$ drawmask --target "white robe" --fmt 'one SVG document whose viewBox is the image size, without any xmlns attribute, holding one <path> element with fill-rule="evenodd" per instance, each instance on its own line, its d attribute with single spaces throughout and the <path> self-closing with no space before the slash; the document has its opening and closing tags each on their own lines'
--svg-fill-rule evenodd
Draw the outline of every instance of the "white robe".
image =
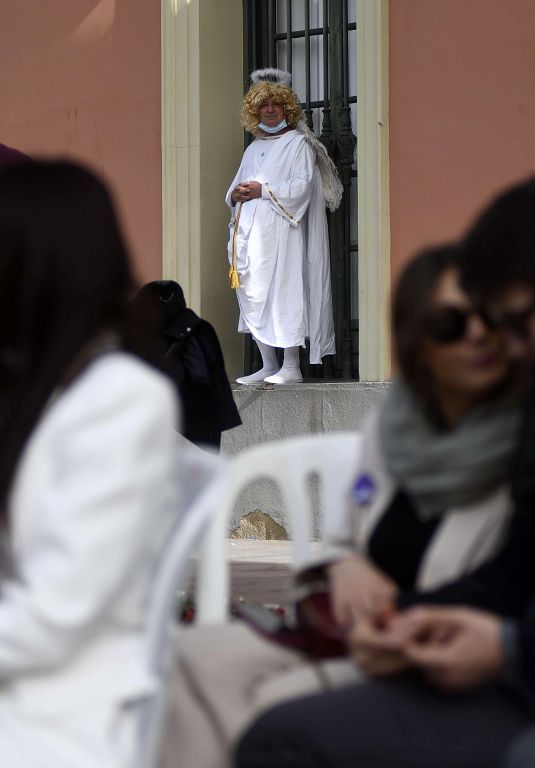
<svg viewBox="0 0 535 768">
<path fill-rule="evenodd" d="M 226 202 L 232 209 L 231 192 L 238 183 L 255 180 L 262 184 L 262 197 L 244 203 L 232 212 L 228 250 L 231 263 L 235 223 L 239 210 L 240 215 L 236 239 L 237 268 L 240 284 L 237 294 L 240 311 L 238 332 L 251 332 L 256 339 L 270 346 L 284 348 L 304 345 L 306 337 L 310 339 L 310 363 L 320 363 L 322 356 L 335 353 L 330 277 L 329 245 L 325 207 L 320 175 L 313 150 L 299 131 L 292 130 L 276 138 L 258 138 L 246 149 L 240 166 L 226 196 Z"/>
</svg>

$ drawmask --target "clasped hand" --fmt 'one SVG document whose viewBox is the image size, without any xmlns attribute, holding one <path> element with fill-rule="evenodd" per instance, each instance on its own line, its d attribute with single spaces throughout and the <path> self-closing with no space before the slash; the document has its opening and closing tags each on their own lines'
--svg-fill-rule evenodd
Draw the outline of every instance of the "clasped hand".
<svg viewBox="0 0 535 768">
<path fill-rule="evenodd" d="M 410 667 L 418 668 L 430 682 L 444 690 L 462 690 L 481 684 L 503 672 L 505 661 L 501 644 L 502 623 L 499 617 L 471 608 L 422 606 L 398 613 L 395 608 L 396 586 L 389 578 L 363 558 L 353 556 L 328 568 L 334 617 L 347 633 L 347 644 L 349 652 L 360 668 L 370 676 L 383 676 L 397 673 Z"/>
<path fill-rule="evenodd" d="M 398 672 L 408 667 L 410 663 L 403 655 L 399 648 L 391 647 L 388 635 L 389 620 L 395 613 L 394 605 L 398 589 L 393 581 L 363 557 L 354 555 L 329 566 L 328 570 L 333 613 L 338 624 L 347 631 L 347 640 L 348 650 L 360 668 L 369 675 L 386 675 Z"/>
<path fill-rule="evenodd" d="M 390 624 L 386 641 L 392 648 L 398 648 L 409 663 L 419 668 L 431 683 L 445 690 L 464 690 L 481 684 L 501 674 L 506 666 L 502 643 L 502 620 L 497 616 L 483 611 L 465 607 L 448 607 L 420 606 L 399 614 Z"/>
<path fill-rule="evenodd" d="M 233 203 L 242 202 L 242 203 L 256 198 L 260 198 L 262 194 L 262 185 L 257 181 L 246 181 L 238 184 L 233 190 L 231 196 Z"/>
</svg>

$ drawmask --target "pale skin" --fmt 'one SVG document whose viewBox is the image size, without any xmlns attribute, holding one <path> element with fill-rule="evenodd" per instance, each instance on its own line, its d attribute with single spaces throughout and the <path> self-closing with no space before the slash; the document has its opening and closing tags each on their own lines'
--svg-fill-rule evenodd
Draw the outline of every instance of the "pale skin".
<svg viewBox="0 0 535 768">
<path fill-rule="evenodd" d="M 411 666 L 413 662 L 405 655 L 402 645 L 394 640 L 390 641 L 390 627 L 395 615 L 393 611 L 387 611 L 381 614 L 362 616 L 354 625 L 348 636 L 348 648 L 356 664 L 370 676 L 379 677 L 399 673 Z"/>
<path fill-rule="evenodd" d="M 352 627 L 364 616 L 380 614 L 383 610 L 389 610 L 393 607 L 398 590 L 396 583 L 364 557 L 355 554 L 328 567 L 332 609 L 334 616 L 339 625 L 343 627 Z"/>
<path fill-rule="evenodd" d="M 261 198 L 262 194 L 262 185 L 256 181 L 245 181 L 237 184 L 230 195 L 234 206 L 239 202 L 244 203 L 256 198 Z M 285 115 L 282 105 L 272 99 L 267 99 L 259 108 L 260 121 L 269 127 L 273 127 L 277 125 L 284 119 Z M 288 128 L 286 127 L 274 134 L 268 134 L 262 130 L 262 134 L 277 136 L 287 132 Z"/>
<path fill-rule="evenodd" d="M 354 555 L 330 566 L 328 570 L 334 615 L 341 626 L 348 628 L 348 647 L 357 664 L 370 675 L 392 674 L 417 663 L 415 659 L 406 654 L 403 644 L 392 642 L 389 628 L 395 616 L 394 605 L 398 590 L 393 581 L 362 556 Z M 506 374 L 508 366 L 503 350 L 503 343 L 500 335 L 490 331 L 477 314 L 470 314 L 464 338 L 451 344 L 440 345 L 428 340 L 424 345 L 423 356 L 435 382 L 435 392 L 444 421 L 453 428 L 463 416 L 481 397 L 484 393 L 501 381 Z M 432 308 L 452 306 L 467 310 L 471 307 L 469 299 L 460 288 L 456 270 L 447 270 L 439 280 L 431 301 Z"/>
<path fill-rule="evenodd" d="M 429 607 L 425 606 L 411 609 L 397 616 L 390 622 L 386 639 L 386 648 L 390 647 L 393 653 L 397 647 L 406 660 L 423 671 L 428 680 L 440 688 L 453 691 L 467 689 L 483 683 L 497 676 L 504 671 L 505 661 L 501 643 L 502 623 L 500 618 L 487 612 L 463 607 Z"/>
</svg>

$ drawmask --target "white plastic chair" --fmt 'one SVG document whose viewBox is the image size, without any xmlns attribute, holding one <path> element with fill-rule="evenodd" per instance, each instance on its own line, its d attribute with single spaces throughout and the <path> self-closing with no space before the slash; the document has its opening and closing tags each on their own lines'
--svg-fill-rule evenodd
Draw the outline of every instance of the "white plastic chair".
<svg viewBox="0 0 535 768">
<path fill-rule="evenodd" d="M 158 768 L 167 711 L 168 683 L 172 678 L 176 634 L 178 630 L 175 619 L 178 592 L 185 583 L 193 555 L 198 554 L 197 591 L 197 619 L 199 623 L 224 622 L 228 615 L 229 565 L 226 558 L 226 541 L 233 509 L 240 491 L 255 479 L 270 478 L 279 486 L 288 515 L 296 564 L 306 562 L 309 556 L 311 527 L 307 482 L 312 473 L 319 474 L 324 528 L 345 503 L 347 491 L 354 476 L 360 452 L 360 436 L 355 432 L 312 435 L 262 444 L 246 450 L 231 459 L 214 461 L 214 457 L 207 457 L 211 479 L 176 526 L 163 553 L 151 595 L 147 623 L 146 650 L 150 668 L 157 682 L 155 694 L 147 699 L 140 714 L 137 751 L 135 768 Z"/>
<path fill-rule="evenodd" d="M 154 693 L 144 701 L 139 714 L 135 763 L 135 768 L 155 768 L 159 765 L 169 692 L 169 682 L 172 678 L 176 634 L 180 631 L 176 621 L 179 591 L 185 585 L 190 572 L 193 557 L 198 551 L 200 543 L 209 530 L 212 521 L 218 510 L 218 504 L 225 481 L 226 461 L 210 454 L 196 453 L 194 446 L 185 457 L 183 447 L 177 456 L 181 464 L 181 471 L 176 477 L 181 485 L 186 484 L 185 476 L 189 473 L 189 485 L 185 495 L 188 502 L 195 498 L 184 514 L 179 517 L 162 554 L 149 598 L 145 643 L 149 668 L 155 679 L 156 688 Z M 193 487 L 199 481 L 205 486 L 202 491 L 195 493 Z"/>
<path fill-rule="evenodd" d="M 272 480 L 279 487 L 287 514 L 293 548 L 293 563 L 296 568 L 310 560 L 310 543 L 313 536 L 307 482 L 311 474 L 319 475 L 323 536 L 336 522 L 336 518 L 343 510 L 347 502 L 347 494 L 357 471 L 361 441 L 357 432 L 316 434 L 264 443 L 246 450 L 229 459 L 226 470 L 226 487 L 218 502 L 219 508 L 201 548 L 197 586 L 197 622 L 202 623 L 217 623 L 227 620 L 230 575 L 226 555 L 226 542 L 232 514 L 238 495 L 252 481 L 265 478 Z"/>
</svg>

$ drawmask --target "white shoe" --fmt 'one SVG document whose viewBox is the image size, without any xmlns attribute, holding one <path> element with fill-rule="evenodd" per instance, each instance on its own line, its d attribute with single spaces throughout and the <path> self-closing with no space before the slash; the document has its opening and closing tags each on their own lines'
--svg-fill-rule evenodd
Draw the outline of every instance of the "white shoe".
<svg viewBox="0 0 535 768">
<path fill-rule="evenodd" d="M 283 367 L 276 373 L 265 378 L 263 382 L 271 384 L 285 384 L 302 383 L 303 379 L 300 370 L 295 368 L 285 368 Z"/>
<path fill-rule="evenodd" d="M 262 369 L 252 374 L 245 376 L 240 377 L 236 379 L 236 383 L 244 385 L 249 385 L 256 384 L 264 382 L 265 378 L 270 376 L 278 372 L 271 370 L 265 370 L 263 367 Z"/>
</svg>

